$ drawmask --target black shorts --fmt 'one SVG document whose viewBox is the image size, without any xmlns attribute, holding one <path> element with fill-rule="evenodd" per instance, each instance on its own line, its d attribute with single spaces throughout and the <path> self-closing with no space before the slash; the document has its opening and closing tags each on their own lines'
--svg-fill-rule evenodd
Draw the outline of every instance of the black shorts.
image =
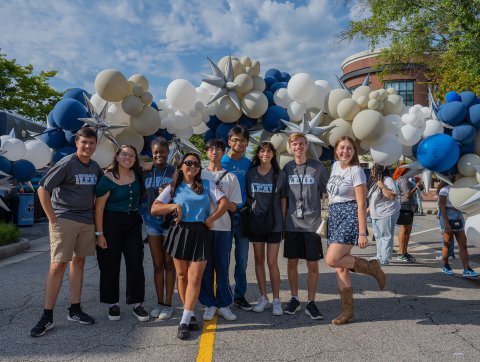
<svg viewBox="0 0 480 362">
<path fill-rule="evenodd" d="M 262 242 L 272 244 L 277 244 L 281 242 L 282 237 L 281 232 L 269 232 L 271 233 L 257 235 L 253 235 L 250 237 L 250 241 L 253 242 Z"/>
<path fill-rule="evenodd" d="M 303 259 L 309 261 L 317 261 L 323 258 L 323 250 L 320 236 L 313 232 L 293 232 L 285 231 L 284 257 L 290 259 Z"/>
</svg>

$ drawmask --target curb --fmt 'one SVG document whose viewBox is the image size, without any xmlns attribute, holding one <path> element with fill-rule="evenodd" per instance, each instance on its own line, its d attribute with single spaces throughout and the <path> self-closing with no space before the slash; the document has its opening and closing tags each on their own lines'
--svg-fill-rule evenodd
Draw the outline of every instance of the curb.
<svg viewBox="0 0 480 362">
<path fill-rule="evenodd" d="M 12 244 L 4 245 L 5 246 L 0 246 L 0 260 L 19 254 L 29 249 L 30 248 L 30 244 L 29 240 L 22 238 L 19 241 Z"/>
</svg>

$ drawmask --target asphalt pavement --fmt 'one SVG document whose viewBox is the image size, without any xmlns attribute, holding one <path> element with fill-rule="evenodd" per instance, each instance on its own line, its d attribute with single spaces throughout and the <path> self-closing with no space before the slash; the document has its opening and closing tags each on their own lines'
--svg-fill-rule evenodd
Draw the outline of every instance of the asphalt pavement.
<svg viewBox="0 0 480 362">
<path fill-rule="evenodd" d="M 262 313 L 245 312 L 233 307 L 239 319 L 232 323 L 219 318 L 214 337 L 213 361 L 315 361 L 320 360 L 343 361 L 480 361 L 480 279 L 466 279 L 461 276 L 462 267 L 458 255 L 451 263 L 456 274 L 452 278 L 441 273 L 441 261 L 435 259 L 441 246 L 437 219 L 431 214 L 416 217 L 409 252 L 418 259 L 415 264 L 404 264 L 393 259 L 390 265 L 384 268 L 387 278 L 385 291 L 379 291 L 375 281 L 367 276 L 352 274 L 354 292 L 355 322 L 342 326 L 335 326 L 329 323 L 338 313 L 340 309 L 334 271 L 321 260 L 317 302 L 326 320 L 313 322 L 302 310 L 295 315 L 272 316 L 270 309 Z M 182 341 L 175 338 L 181 312 L 180 302 L 176 291 L 174 297 L 175 312 L 172 320 L 160 321 L 138 322 L 125 302 L 124 267 L 122 271 L 121 300 L 122 320 L 113 323 L 107 319 L 107 307 L 99 303 L 99 273 L 95 257 L 87 258 L 82 305 L 85 310 L 97 320 L 94 325 L 81 325 L 66 319 L 69 302 L 68 276 L 66 275 L 54 312 L 55 328 L 37 339 L 27 335 L 42 313 L 43 286 L 49 263 L 49 245 L 46 222 L 22 229 L 23 236 L 30 239 L 31 249 L 25 253 L 0 261 L 0 360 L 17 361 L 143 361 L 151 360 L 172 361 L 197 361 L 202 332 L 193 332 L 190 340 Z M 152 265 L 148 245 L 145 245 L 146 297 L 145 306 L 148 311 L 155 305 Z M 247 299 L 254 302 L 258 296 L 253 260 L 253 251 L 250 250 Z M 281 300 L 285 303 L 290 298 L 285 259 L 280 255 L 279 259 L 281 274 Z M 303 303 L 306 299 L 306 263 L 300 263 L 300 298 Z M 470 246 L 471 265 L 480 271 L 480 247 Z M 354 249 L 354 254 L 369 257 L 375 255 L 375 247 L 373 242 L 366 250 Z M 203 308 L 199 305 L 196 313 L 201 322 Z M 232 282 L 234 260 L 232 255 Z"/>
</svg>

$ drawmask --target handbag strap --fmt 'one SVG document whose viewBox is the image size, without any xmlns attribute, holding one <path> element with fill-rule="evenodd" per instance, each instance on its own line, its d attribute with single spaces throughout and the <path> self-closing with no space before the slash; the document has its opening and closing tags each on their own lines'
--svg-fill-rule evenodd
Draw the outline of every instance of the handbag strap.
<svg viewBox="0 0 480 362">
<path fill-rule="evenodd" d="M 219 178 L 219 179 L 215 181 L 215 185 L 217 186 L 221 183 L 220 182 L 228 172 L 228 170 L 226 170 Z"/>
</svg>

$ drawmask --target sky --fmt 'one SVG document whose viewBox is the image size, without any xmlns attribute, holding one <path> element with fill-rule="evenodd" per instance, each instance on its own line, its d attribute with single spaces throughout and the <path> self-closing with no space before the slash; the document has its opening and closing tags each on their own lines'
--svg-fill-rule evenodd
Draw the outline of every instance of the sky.
<svg viewBox="0 0 480 362">
<path fill-rule="evenodd" d="M 156 101 L 165 98 L 165 90 L 172 80 L 181 78 L 189 80 L 196 86 L 201 85 L 202 73 L 211 74 L 207 56 L 217 63 L 225 55 L 246 56 L 261 63 L 261 76 L 272 67 L 293 75 L 300 72 L 309 73 L 313 79 L 324 79 L 336 86 L 335 74 L 341 76 L 341 64 L 344 59 L 355 53 L 367 50 L 367 43 L 359 40 L 337 44 L 338 34 L 347 28 L 350 20 L 356 20 L 363 16 L 355 0 L 299 0 L 295 1 L 227 0 L 159 0 L 155 1 L 97 0 L 1 0 L 0 5 L 0 52 L 22 65 L 32 64 L 36 71 L 53 69 L 59 71 L 49 84 L 60 91 L 77 86 L 93 93 L 95 76 L 104 69 L 113 68 L 119 70 L 127 77 L 136 73 L 144 74 L 150 82 L 149 90 Z"/>
</svg>

